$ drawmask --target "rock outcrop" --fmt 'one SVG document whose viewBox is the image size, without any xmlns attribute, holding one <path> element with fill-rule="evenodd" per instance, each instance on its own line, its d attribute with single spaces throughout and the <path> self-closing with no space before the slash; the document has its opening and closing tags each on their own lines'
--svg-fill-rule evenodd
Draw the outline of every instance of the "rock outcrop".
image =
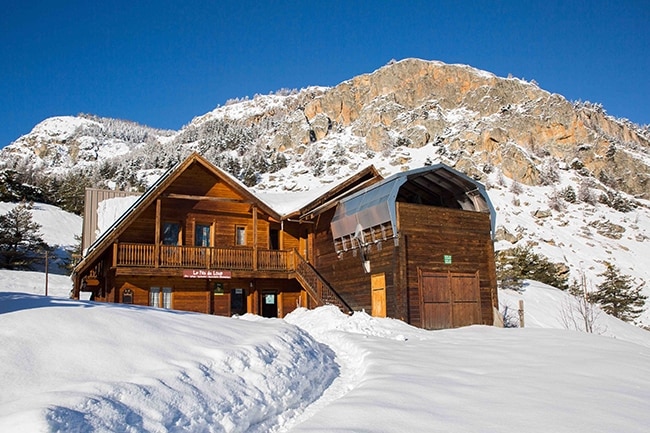
<svg viewBox="0 0 650 433">
<path fill-rule="evenodd" d="M 32 154 L 31 159 L 41 161 L 41 167 L 56 167 L 65 163 L 69 167 L 80 162 L 101 162 L 102 155 L 125 155 L 143 147 L 143 142 L 154 148 L 171 142 L 178 153 L 186 147 L 203 151 L 212 149 L 219 158 L 224 158 L 228 149 L 238 147 L 235 154 L 218 161 L 233 167 L 248 168 L 249 173 L 266 169 L 259 156 L 251 156 L 255 163 L 235 159 L 246 158 L 248 149 L 264 149 L 270 153 L 295 155 L 317 161 L 319 152 L 310 150 L 344 135 L 349 143 L 347 152 L 376 152 L 396 161 L 404 158 L 389 154 L 397 148 L 417 149 L 432 145 L 434 154 L 444 156 L 444 161 L 477 178 L 497 166 L 505 176 L 525 184 L 536 185 L 545 182 L 543 167 L 551 165 L 577 170 L 583 176 L 598 180 L 600 184 L 645 199 L 650 199 L 650 134 L 644 129 L 627 121 L 609 117 L 599 105 L 572 103 L 560 95 L 547 92 L 536 85 L 516 78 L 501 78 L 465 65 L 450 65 L 433 61 L 408 59 L 391 63 L 373 72 L 355 77 L 331 88 L 313 87 L 288 93 L 262 96 L 227 104 L 197 118 L 173 136 L 164 131 L 147 130 L 128 124 L 129 134 L 117 133 L 106 127 L 106 119 L 80 118 L 66 123 L 74 126 L 74 134 L 44 135 L 39 127 L 1 151 L 3 160 L 10 161 L 17 155 Z M 149 164 L 157 168 L 158 160 Z M 245 135 L 243 142 L 236 134 Z"/>
<path fill-rule="evenodd" d="M 303 108 L 307 121 L 325 115 L 330 123 L 352 128 L 353 134 L 364 138 L 369 149 L 379 151 L 391 146 L 400 145 L 417 148 L 432 142 L 458 153 L 458 163 L 464 166 L 492 165 L 499 166 L 505 175 L 526 184 L 539 184 L 539 163 L 546 158 L 553 158 L 563 166 L 580 165 L 582 170 L 607 185 L 642 198 L 650 198 L 650 168 L 647 164 L 650 141 L 635 125 L 607 116 L 600 107 L 587 104 L 573 104 L 560 95 L 541 90 L 536 84 L 513 78 L 501 78 L 467 66 L 408 59 L 384 67 L 372 73 L 359 76 L 338 85 L 317 96 Z"/>
</svg>

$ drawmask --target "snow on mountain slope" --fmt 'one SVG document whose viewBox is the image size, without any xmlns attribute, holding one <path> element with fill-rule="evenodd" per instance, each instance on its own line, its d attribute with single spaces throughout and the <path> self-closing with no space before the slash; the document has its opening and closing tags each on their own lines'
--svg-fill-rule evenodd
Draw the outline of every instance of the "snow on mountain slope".
<svg viewBox="0 0 650 433">
<path fill-rule="evenodd" d="M 59 116 L 46 119 L 36 125 L 30 133 L 22 136 L 2 150 L 6 158 L 14 161 L 50 175 L 62 175 L 73 168 L 78 169 L 126 155 L 141 146 L 145 141 L 155 139 L 162 143 L 174 135 L 169 131 L 158 130 L 127 121 L 82 115 L 78 116 Z"/>
<path fill-rule="evenodd" d="M 63 248 L 74 247 L 76 243 L 75 238 L 81 235 L 82 223 L 82 217 L 62 210 L 55 206 L 39 203 L 34 203 L 33 208 L 31 212 L 33 221 L 41 225 L 41 232 L 43 240 L 50 246 L 58 246 Z M 14 208 L 18 204 L 12 203 L 0 202 L 0 215 L 5 214 Z"/>
</svg>

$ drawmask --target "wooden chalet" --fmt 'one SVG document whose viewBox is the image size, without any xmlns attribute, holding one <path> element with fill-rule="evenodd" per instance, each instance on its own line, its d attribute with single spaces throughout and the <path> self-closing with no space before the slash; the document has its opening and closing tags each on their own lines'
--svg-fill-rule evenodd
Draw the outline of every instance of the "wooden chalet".
<svg viewBox="0 0 650 433">
<path fill-rule="evenodd" d="M 492 236 L 494 219 L 493 209 L 482 185 L 444 165 L 425 167 L 383 179 L 372 166 L 363 170 L 300 209 L 282 216 L 243 185 L 196 153 L 167 172 L 89 247 L 73 274 L 75 298 L 82 292 L 90 292 L 95 301 L 126 303 L 221 315 L 251 313 L 269 317 L 283 317 L 298 307 L 312 308 L 330 303 L 347 312 L 364 309 L 376 316 L 398 318 L 427 330 L 493 322 L 493 309 L 498 306 Z"/>
</svg>

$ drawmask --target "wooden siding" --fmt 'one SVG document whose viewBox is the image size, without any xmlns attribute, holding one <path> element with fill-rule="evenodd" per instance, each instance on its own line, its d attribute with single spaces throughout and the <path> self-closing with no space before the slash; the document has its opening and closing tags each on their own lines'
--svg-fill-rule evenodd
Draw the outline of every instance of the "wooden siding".
<svg viewBox="0 0 650 433">
<path fill-rule="evenodd" d="M 491 325 L 493 321 L 493 305 L 496 306 L 496 280 L 489 214 L 403 203 L 398 203 L 398 224 L 400 232 L 400 246 L 406 249 L 407 263 L 405 271 L 409 308 L 409 322 L 417 326 L 422 326 L 418 280 L 418 274 L 420 270 L 431 272 L 449 272 L 461 274 L 472 274 L 478 271 L 481 303 L 482 323 Z M 451 263 L 445 263 L 445 255 L 450 259 Z"/>
<path fill-rule="evenodd" d="M 363 310 L 372 311 L 371 284 L 371 274 L 384 273 L 386 286 L 386 312 L 387 316 L 405 320 L 405 310 L 397 303 L 400 298 L 396 292 L 394 284 L 394 275 L 397 270 L 396 253 L 393 240 L 384 241 L 373 245 L 370 249 L 368 256 L 371 266 L 370 273 L 364 273 L 361 256 L 359 250 L 351 250 L 337 254 L 335 250 L 334 243 L 329 224 L 334 212 L 334 208 L 321 217 L 321 224 L 314 229 L 318 230 L 314 235 L 314 265 L 321 274 L 347 303 L 356 311 Z"/>
<path fill-rule="evenodd" d="M 187 279 L 180 277 L 170 277 L 164 278 L 153 276 L 122 275 L 111 279 L 111 284 L 114 289 L 110 291 L 110 297 L 97 300 L 122 303 L 124 291 L 128 289 L 133 295 L 131 304 L 145 306 L 149 305 L 149 288 L 154 287 L 172 287 L 172 309 L 227 316 L 231 316 L 231 290 L 236 289 L 242 289 L 246 295 L 246 309 L 248 313 L 259 314 L 259 292 L 272 290 L 278 294 L 278 317 L 284 317 L 299 306 L 306 306 L 306 295 L 295 280 L 272 279 L 268 280 L 235 279 L 229 280 Z M 216 293 L 215 287 L 218 282 L 223 290 Z"/>
<path fill-rule="evenodd" d="M 351 250 L 337 254 L 329 226 L 324 223 L 332 218 L 333 211 L 321 216 L 321 224 L 314 229 L 314 262 L 317 269 L 339 294 L 353 309 L 371 311 L 372 307 L 371 288 L 371 274 L 384 273 L 386 278 L 386 315 L 422 327 L 418 273 L 420 269 L 433 272 L 452 272 L 464 274 L 479 272 L 481 323 L 493 324 L 492 306 L 497 305 L 496 294 L 496 280 L 489 214 L 413 204 L 398 203 L 398 223 L 400 232 L 399 245 L 395 246 L 393 239 L 371 244 L 367 257 L 370 262 L 370 273 L 364 273 L 360 250 Z M 451 256 L 451 264 L 445 264 L 445 256 Z M 466 323 L 459 319 L 458 323 Z"/>
<path fill-rule="evenodd" d="M 205 167 L 195 162 L 190 166 L 174 180 L 173 184 L 166 189 L 165 193 L 170 194 L 176 194 L 237 199 L 241 200 L 243 197 L 231 188 L 221 179 L 215 178 L 214 174 Z"/>
</svg>

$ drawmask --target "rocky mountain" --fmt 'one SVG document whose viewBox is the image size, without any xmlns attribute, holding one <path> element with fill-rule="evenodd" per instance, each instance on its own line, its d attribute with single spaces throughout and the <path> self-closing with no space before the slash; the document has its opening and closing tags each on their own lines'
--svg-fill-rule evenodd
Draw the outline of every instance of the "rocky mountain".
<svg viewBox="0 0 650 433">
<path fill-rule="evenodd" d="M 561 168 L 571 168 L 609 187 L 643 199 L 650 199 L 650 131 L 628 121 L 612 118 L 597 104 L 568 102 L 564 97 L 540 89 L 537 85 L 514 78 L 503 78 L 463 65 L 453 65 L 413 59 L 392 63 L 372 73 L 358 76 L 331 88 L 311 88 L 233 101 L 193 120 L 180 131 L 160 131 L 130 122 L 86 116 L 48 119 L 1 151 L 4 167 L 31 167 L 55 175 L 74 168 L 79 169 L 116 160 L 131 160 L 130 167 L 137 170 L 163 168 L 192 150 L 218 154 L 217 161 L 241 178 L 253 171 L 258 178 L 286 163 L 313 165 L 314 154 L 327 153 L 327 145 L 336 142 L 336 155 L 367 153 L 369 158 L 379 153 L 389 159 L 404 150 L 431 147 L 431 157 L 439 157 L 476 177 L 492 167 L 498 167 L 505 176 L 528 185 L 544 184 L 543 165 L 550 162 Z"/>
<path fill-rule="evenodd" d="M 541 89 L 536 83 L 510 77 L 504 78 L 463 65 L 450 65 L 439 62 L 408 59 L 391 63 L 371 73 L 358 76 L 330 88 L 314 87 L 234 100 L 192 120 L 179 131 L 161 131 L 126 121 L 88 116 L 49 118 L 0 152 L 2 166 L 20 180 L 59 195 L 62 181 L 72 185 L 141 188 L 191 151 L 198 151 L 260 192 L 304 191 L 335 182 L 373 163 L 384 175 L 442 161 L 486 183 L 499 209 L 499 249 L 528 242 L 545 255 L 568 266 L 575 277 L 586 271 L 596 284 L 605 259 L 618 264 L 640 284 L 650 279 L 650 272 L 634 262 L 650 249 L 650 129 L 607 115 L 602 106 L 586 102 L 572 102 Z M 84 188 L 71 188 L 74 195 Z"/>
</svg>

